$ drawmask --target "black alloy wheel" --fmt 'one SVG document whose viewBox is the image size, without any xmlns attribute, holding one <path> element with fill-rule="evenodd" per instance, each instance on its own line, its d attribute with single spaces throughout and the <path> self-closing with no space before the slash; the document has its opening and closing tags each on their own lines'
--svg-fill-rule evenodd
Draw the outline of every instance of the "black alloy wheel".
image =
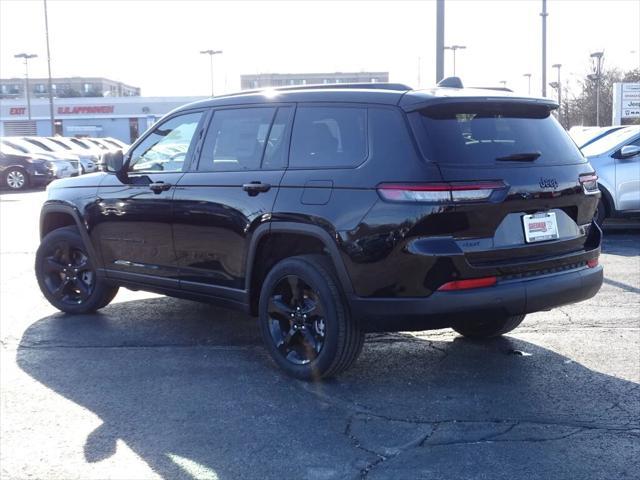
<svg viewBox="0 0 640 480">
<path fill-rule="evenodd" d="M 92 312 L 105 306 L 115 297 L 118 287 L 109 284 L 97 276 L 94 265 L 90 256 L 77 229 L 71 226 L 57 229 L 51 232 L 44 237 L 37 251 L 35 268 L 37 280 L 43 294 L 52 305 L 58 309 L 67 313 L 76 314 Z"/>
<path fill-rule="evenodd" d="M 269 332 L 276 347 L 283 357 L 294 364 L 301 365 L 307 364 L 316 358 L 323 348 L 326 333 L 325 312 L 320 298 L 306 282 L 296 275 L 287 275 L 280 279 L 273 290 L 269 300 L 268 311 Z"/>
<path fill-rule="evenodd" d="M 362 348 L 364 335 L 356 319 L 351 317 L 340 284 L 337 280 L 330 260 L 322 255 L 300 255 L 281 260 L 268 273 L 261 287 L 259 302 L 259 323 L 265 347 L 273 359 L 287 374 L 302 380 L 316 380 L 336 375 L 349 368 L 356 360 Z"/>
<path fill-rule="evenodd" d="M 95 273 L 91 267 L 86 252 L 74 247 L 67 242 L 60 242 L 52 249 L 51 254 L 45 257 L 43 265 L 43 282 L 53 298 L 62 303 L 72 305 L 77 305 L 87 301 L 94 289 Z"/>
</svg>

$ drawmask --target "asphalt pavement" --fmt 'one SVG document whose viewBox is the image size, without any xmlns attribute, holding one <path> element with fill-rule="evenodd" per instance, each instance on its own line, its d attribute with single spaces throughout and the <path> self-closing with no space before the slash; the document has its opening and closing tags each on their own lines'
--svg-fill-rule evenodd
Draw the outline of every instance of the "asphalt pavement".
<svg viewBox="0 0 640 480">
<path fill-rule="evenodd" d="M 361 357 L 349 371 L 335 379 L 317 383 L 298 382 L 280 373 L 262 348 L 255 319 L 215 306 L 122 289 L 112 304 L 94 315 L 68 316 L 54 310 L 39 292 L 33 272 L 39 210 L 45 192 L 0 193 L 0 475 L 2 479 L 344 479 L 638 479 L 640 458 L 640 229 L 632 225 L 606 229 L 601 263 L 605 266 L 605 283 L 599 294 L 590 301 L 528 316 L 521 327 L 505 337 L 485 342 L 468 341 L 450 330 L 368 335 Z"/>
</svg>

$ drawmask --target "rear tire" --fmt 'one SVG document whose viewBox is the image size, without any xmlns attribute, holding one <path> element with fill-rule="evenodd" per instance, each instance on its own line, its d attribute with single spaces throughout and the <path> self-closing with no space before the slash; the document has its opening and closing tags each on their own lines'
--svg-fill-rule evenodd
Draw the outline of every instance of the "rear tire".
<svg viewBox="0 0 640 480">
<path fill-rule="evenodd" d="M 18 167 L 12 167 L 5 171 L 3 177 L 4 182 L 4 186 L 14 191 L 20 191 L 24 190 L 28 188 L 30 183 L 29 176 L 26 171 L 22 168 Z"/>
<path fill-rule="evenodd" d="M 43 294 L 50 303 L 59 310 L 72 314 L 82 314 L 92 312 L 104 307 L 115 297 L 119 287 L 110 285 L 96 274 L 95 266 L 86 249 L 83 241 L 76 227 L 70 226 L 57 229 L 51 232 L 44 237 L 36 254 L 35 270 L 39 286 Z"/>
<path fill-rule="evenodd" d="M 349 368 L 357 358 L 362 348 L 364 334 L 355 320 L 351 317 L 330 263 L 321 255 L 304 255 L 284 259 L 273 267 L 264 280 L 259 299 L 259 324 L 266 349 L 274 360 L 287 374 L 302 380 L 315 380 L 336 375 Z"/>
<path fill-rule="evenodd" d="M 598 202 L 596 211 L 594 215 L 594 220 L 599 227 L 602 227 L 604 222 L 606 218 L 607 211 L 606 206 L 601 197 Z"/>
<path fill-rule="evenodd" d="M 494 317 L 487 319 L 471 319 L 460 323 L 452 327 L 458 333 L 466 337 L 476 339 L 483 339 L 496 337 L 507 333 L 519 326 L 524 319 L 526 315 L 520 315 Z"/>
</svg>

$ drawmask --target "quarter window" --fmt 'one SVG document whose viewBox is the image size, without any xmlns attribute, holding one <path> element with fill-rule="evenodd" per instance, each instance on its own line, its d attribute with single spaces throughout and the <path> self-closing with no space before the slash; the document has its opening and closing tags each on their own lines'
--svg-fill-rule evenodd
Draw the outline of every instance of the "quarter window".
<svg viewBox="0 0 640 480">
<path fill-rule="evenodd" d="M 154 128 L 153 132 L 146 137 L 131 153 L 129 170 L 135 172 L 178 172 L 183 171 L 184 162 L 188 151 L 202 114 L 200 111 L 174 117 Z"/>
<path fill-rule="evenodd" d="M 342 107 L 301 107 L 297 109 L 292 135 L 290 166 L 300 168 L 311 167 L 315 168 L 336 167 L 355 167 L 364 161 L 367 155 L 367 112 L 365 108 Z"/>
<path fill-rule="evenodd" d="M 240 109 L 220 110 L 215 112 L 202 150 L 198 167 L 198 171 L 226 171 L 259 170 L 269 131 L 276 109 L 272 108 L 244 108 Z M 272 150 L 270 154 L 274 155 L 276 150 Z"/>
</svg>

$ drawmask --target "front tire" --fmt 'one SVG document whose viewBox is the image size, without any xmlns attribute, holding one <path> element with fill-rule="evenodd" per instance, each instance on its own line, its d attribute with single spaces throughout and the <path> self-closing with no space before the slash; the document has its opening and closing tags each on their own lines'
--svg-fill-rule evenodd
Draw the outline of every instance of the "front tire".
<svg viewBox="0 0 640 480">
<path fill-rule="evenodd" d="M 93 260 L 89 256 L 79 233 L 75 227 L 64 227 L 51 232 L 44 237 L 37 251 L 35 267 L 36 275 L 40 289 L 49 302 L 59 310 L 72 314 L 80 314 L 93 312 L 107 305 L 116 295 L 118 288 L 110 285 L 97 276 Z"/>
<path fill-rule="evenodd" d="M 329 262 L 322 255 L 306 255 L 287 258 L 275 265 L 266 277 L 261 290 L 259 305 L 259 323 L 265 346 L 272 358 L 287 374 L 302 380 L 315 380 L 336 375 L 350 367 L 358 356 L 362 348 L 364 336 L 356 321 L 351 317 Z"/>
<path fill-rule="evenodd" d="M 493 317 L 486 319 L 470 319 L 451 327 L 457 332 L 466 337 L 474 339 L 484 339 L 496 337 L 507 333 L 519 326 L 524 319 L 526 315 L 522 315 L 506 316 L 508 315 Z"/>
<path fill-rule="evenodd" d="M 21 168 L 17 167 L 10 167 L 4 174 L 4 182 L 5 186 L 12 190 L 17 191 L 21 191 L 27 189 L 29 186 L 29 177 L 25 170 Z"/>
</svg>

